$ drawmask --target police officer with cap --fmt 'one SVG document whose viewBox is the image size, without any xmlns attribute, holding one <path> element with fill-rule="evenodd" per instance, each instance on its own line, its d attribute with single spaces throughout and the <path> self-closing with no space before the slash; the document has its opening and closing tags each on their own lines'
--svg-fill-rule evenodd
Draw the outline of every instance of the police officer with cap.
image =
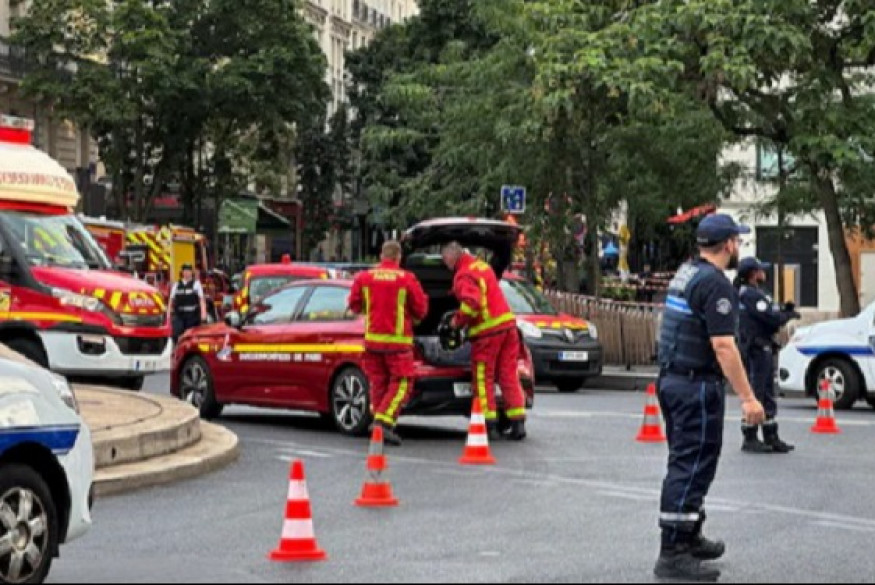
<svg viewBox="0 0 875 585">
<path fill-rule="evenodd" d="M 740 254 L 740 235 L 750 233 L 749 228 L 737 225 L 730 216 L 712 215 L 702 220 L 696 234 L 700 257 L 683 265 L 670 285 L 660 337 L 659 357 L 660 373 L 658 385 L 659 399 L 665 418 L 670 450 L 667 475 L 662 488 L 660 523 L 662 534 L 661 552 L 654 573 L 661 579 L 689 581 L 716 581 L 721 574 L 717 569 L 704 565 L 703 561 L 716 560 L 725 554 L 725 544 L 708 540 L 701 534 L 705 520 L 704 501 L 715 478 L 723 442 L 725 403 L 725 383 L 727 379 L 741 399 L 744 419 L 755 426 L 764 420 L 764 408 L 756 398 L 747 377 L 736 341 L 739 318 L 739 301 L 735 289 L 723 271 L 737 268 Z"/>
<path fill-rule="evenodd" d="M 199 326 L 207 320 L 206 298 L 201 283 L 195 279 L 194 271 L 191 265 L 187 264 L 182 267 L 181 280 L 172 288 L 168 309 L 173 326 L 173 338 L 174 344 L 187 331 Z"/>
<path fill-rule="evenodd" d="M 775 396 L 774 379 L 775 371 L 774 350 L 778 347 L 774 337 L 790 321 L 801 317 L 791 302 L 782 307 L 777 306 L 760 288 L 767 280 L 766 271 L 771 267 L 755 258 L 746 258 L 739 264 L 738 277 L 741 312 L 739 341 L 749 379 L 759 400 L 764 404 L 766 417 L 763 427 L 764 443 L 758 438 L 759 426 L 742 421 L 743 445 L 741 450 L 751 453 L 790 453 L 795 447 L 782 441 L 778 433 L 778 424 L 776 420 L 778 408 Z"/>
</svg>

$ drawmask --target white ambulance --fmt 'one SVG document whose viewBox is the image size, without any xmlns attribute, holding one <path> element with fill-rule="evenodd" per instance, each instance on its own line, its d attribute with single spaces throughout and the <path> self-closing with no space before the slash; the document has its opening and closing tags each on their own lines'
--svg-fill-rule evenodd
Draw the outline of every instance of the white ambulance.
<svg viewBox="0 0 875 585">
<path fill-rule="evenodd" d="M 779 364 L 779 381 L 781 389 L 787 391 L 803 392 L 817 398 L 817 389 L 823 380 L 830 380 L 836 392 L 836 409 L 850 409 L 859 400 L 865 400 L 875 407 L 875 302 L 855 318 L 832 321 L 798 329 L 788 346 L 781 352 Z"/>
</svg>

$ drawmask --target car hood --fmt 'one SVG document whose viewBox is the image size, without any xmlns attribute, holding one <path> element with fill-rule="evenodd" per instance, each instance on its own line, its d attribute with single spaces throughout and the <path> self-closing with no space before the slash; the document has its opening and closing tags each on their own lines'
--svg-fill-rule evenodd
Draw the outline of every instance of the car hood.
<svg viewBox="0 0 875 585">
<path fill-rule="evenodd" d="M 32 272 L 35 279 L 46 286 L 65 290 L 99 299 L 109 305 L 113 310 L 123 314 L 150 315 L 163 314 L 166 308 L 163 298 L 155 288 L 128 275 L 107 271 L 91 270 L 87 271 L 53 267 L 33 267 Z"/>
<path fill-rule="evenodd" d="M 407 230 L 402 238 L 402 242 L 406 256 L 433 246 L 438 246 L 455 241 L 464 246 L 485 248 L 494 254 L 491 264 L 499 279 L 511 263 L 513 250 L 523 231 L 521 227 L 504 221 L 470 218 L 447 218 L 423 222 Z"/>
</svg>

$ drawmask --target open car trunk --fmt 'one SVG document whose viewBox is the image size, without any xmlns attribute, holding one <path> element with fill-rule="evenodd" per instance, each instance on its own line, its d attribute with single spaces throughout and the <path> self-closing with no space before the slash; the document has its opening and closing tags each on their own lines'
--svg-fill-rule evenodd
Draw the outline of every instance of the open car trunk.
<svg viewBox="0 0 875 585">
<path fill-rule="evenodd" d="M 428 364 L 436 366 L 471 366 L 471 349 L 468 343 L 455 352 L 447 352 L 441 348 L 437 329 L 444 314 L 459 310 L 459 303 L 452 291 L 454 274 L 445 267 L 439 254 L 440 247 L 453 241 L 472 248 L 478 248 L 488 253 L 490 263 L 499 280 L 510 264 L 513 250 L 521 232 L 519 227 L 508 223 L 489 220 L 463 219 L 446 219 L 422 223 L 410 229 L 402 240 L 405 250 L 403 267 L 416 275 L 429 298 L 429 314 L 415 329 L 416 344 Z"/>
</svg>

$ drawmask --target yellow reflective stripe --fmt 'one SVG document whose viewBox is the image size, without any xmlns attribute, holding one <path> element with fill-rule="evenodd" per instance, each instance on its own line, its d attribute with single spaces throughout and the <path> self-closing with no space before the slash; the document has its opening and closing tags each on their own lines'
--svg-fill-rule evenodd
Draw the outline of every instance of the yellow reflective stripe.
<svg viewBox="0 0 875 585">
<path fill-rule="evenodd" d="M 159 308 L 162 312 L 166 309 L 166 305 L 161 295 L 159 294 L 154 294 L 152 299 L 156 302 L 155 303 Z"/>
<path fill-rule="evenodd" d="M 375 334 L 367 333 L 365 337 L 366 341 L 378 343 L 391 343 L 408 345 L 412 345 L 414 341 L 413 337 L 407 337 L 403 335 L 397 336 L 398 335 Z"/>
<path fill-rule="evenodd" d="M 513 313 L 508 313 L 495 319 L 490 320 L 470 329 L 470 335 L 474 336 L 485 331 L 492 329 L 504 324 L 515 320 Z"/>
<path fill-rule="evenodd" d="M 395 423 L 394 419 L 388 415 L 382 414 L 378 414 L 374 417 L 376 421 L 381 422 L 394 427 Z"/>
<path fill-rule="evenodd" d="M 488 288 L 485 279 L 480 279 L 479 283 L 481 290 L 481 303 L 482 319 L 484 323 L 489 321 L 490 317 L 487 292 Z"/>
<path fill-rule="evenodd" d="M 234 347 L 234 351 L 238 353 L 363 353 L 365 348 L 361 345 L 310 344 L 242 344 Z"/>
<path fill-rule="evenodd" d="M 475 317 L 477 316 L 477 313 L 473 308 L 469 307 L 466 303 L 462 303 L 460 309 L 462 313 L 468 316 Z"/>
<path fill-rule="evenodd" d="M 526 412 L 525 408 L 517 408 L 515 409 L 510 409 L 506 411 L 507 417 L 511 419 L 520 418 L 525 416 Z"/>
<path fill-rule="evenodd" d="M 201 352 L 202 353 L 209 353 L 210 349 L 210 346 L 206 344 L 199 344 L 198 348 Z"/>
<path fill-rule="evenodd" d="M 35 234 L 42 238 L 46 244 L 47 244 L 51 247 L 57 247 L 57 242 L 52 237 L 49 232 L 41 228 L 35 228 Z"/>
<path fill-rule="evenodd" d="M 409 382 L 407 378 L 402 378 L 400 382 L 399 389 L 386 414 L 394 420 L 402 402 L 407 393 Z"/>
<path fill-rule="evenodd" d="M 370 323 L 371 325 L 370 316 L 371 305 L 370 300 L 370 287 L 363 287 L 364 306 L 365 320 L 365 331 L 368 332 L 370 331 Z"/>
<path fill-rule="evenodd" d="M 249 309 L 250 308 L 248 304 L 246 304 L 241 307 L 241 313 L 245 314 L 248 313 Z"/>
<path fill-rule="evenodd" d="M 395 328 L 396 337 L 403 338 L 405 331 L 405 318 L 407 294 L 407 290 L 403 289 L 399 291 L 398 295 L 396 311 L 396 330 Z"/>
<path fill-rule="evenodd" d="M 482 362 L 477 362 L 476 367 L 476 391 L 481 405 L 481 409 L 487 419 L 489 420 L 491 412 L 488 405 L 486 382 L 486 364 Z"/>
<path fill-rule="evenodd" d="M 106 291 L 102 289 L 98 289 L 94 291 L 93 296 L 99 300 L 103 300 L 104 299 L 106 295 Z"/>
<path fill-rule="evenodd" d="M 10 312 L 7 317 L 11 320 L 36 321 L 69 322 L 76 323 L 81 323 L 82 319 L 79 317 L 58 313 L 28 312 Z"/>
</svg>

